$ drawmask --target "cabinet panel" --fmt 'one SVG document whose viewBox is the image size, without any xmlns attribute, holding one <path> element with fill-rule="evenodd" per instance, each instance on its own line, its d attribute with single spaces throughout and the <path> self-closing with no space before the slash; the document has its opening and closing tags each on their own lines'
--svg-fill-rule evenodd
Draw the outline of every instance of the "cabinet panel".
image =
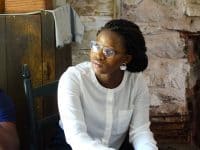
<svg viewBox="0 0 200 150">
<path fill-rule="evenodd" d="M 0 16 L 0 21 L 1 19 L 0 24 L 0 88 L 3 88 L 4 86 L 4 89 L 7 89 L 6 80 L 7 82 L 6 69 L 6 58 L 5 43 L 5 16 Z"/>
</svg>

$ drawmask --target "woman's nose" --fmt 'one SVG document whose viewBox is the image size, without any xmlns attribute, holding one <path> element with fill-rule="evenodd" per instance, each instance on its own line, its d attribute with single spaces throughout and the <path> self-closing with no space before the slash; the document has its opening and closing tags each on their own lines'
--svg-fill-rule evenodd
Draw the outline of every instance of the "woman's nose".
<svg viewBox="0 0 200 150">
<path fill-rule="evenodd" d="M 106 59 L 105 55 L 103 53 L 103 49 L 99 50 L 99 51 L 95 53 L 95 55 L 98 60 L 102 60 Z"/>
</svg>

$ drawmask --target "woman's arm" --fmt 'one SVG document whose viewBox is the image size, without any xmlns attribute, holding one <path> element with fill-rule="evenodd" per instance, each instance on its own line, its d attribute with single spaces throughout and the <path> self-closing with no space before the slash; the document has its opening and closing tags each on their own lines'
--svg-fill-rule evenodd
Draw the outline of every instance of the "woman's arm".
<svg viewBox="0 0 200 150">
<path fill-rule="evenodd" d="M 0 122 L 0 149 L 3 150 L 18 150 L 19 148 L 19 139 L 17 134 L 16 127 L 15 123 L 11 122 Z"/>
<path fill-rule="evenodd" d="M 69 143 L 73 150 L 79 150 L 80 148 L 83 150 L 114 150 L 111 148 L 109 148 L 103 145 L 100 141 L 93 139 L 88 135 L 87 131 L 87 127 L 84 118 L 84 111 L 81 104 L 80 98 L 81 94 L 80 89 L 80 85 L 79 81 L 80 81 L 77 76 L 73 71 L 68 69 L 68 71 L 64 73 L 59 82 L 58 91 L 58 104 L 60 116 L 63 126 L 67 143 Z"/>
<path fill-rule="evenodd" d="M 136 94 L 135 101 L 134 105 L 135 105 L 131 123 L 129 135 L 135 149 L 136 150 L 156 150 L 158 149 L 152 133 L 150 130 L 149 111 L 149 106 L 150 104 L 148 87 L 144 81 L 142 74 L 139 74 L 138 78 L 136 82 L 136 85 L 138 89 Z"/>
</svg>

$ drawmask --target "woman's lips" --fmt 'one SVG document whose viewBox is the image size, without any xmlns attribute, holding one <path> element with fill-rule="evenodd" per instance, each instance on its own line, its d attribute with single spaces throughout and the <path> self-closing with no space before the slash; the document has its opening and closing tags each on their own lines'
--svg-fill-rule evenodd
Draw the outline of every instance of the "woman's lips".
<svg viewBox="0 0 200 150">
<path fill-rule="evenodd" d="M 100 68 L 104 65 L 100 62 L 96 61 L 92 61 L 92 64 L 95 66 L 93 67 Z"/>
</svg>

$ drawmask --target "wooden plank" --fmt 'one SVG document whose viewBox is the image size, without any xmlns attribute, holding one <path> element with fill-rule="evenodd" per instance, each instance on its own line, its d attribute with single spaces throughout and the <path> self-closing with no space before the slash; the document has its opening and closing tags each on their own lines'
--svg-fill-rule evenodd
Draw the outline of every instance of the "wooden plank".
<svg viewBox="0 0 200 150">
<path fill-rule="evenodd" d="M 71 56 L 71 49 L 70 45 L 67 45 L 60 49 L 56 49 L 55 42 L 55 29 L 54 20 L 52 14 L 47 12 L 43 12 L 42 15 L 42 41 L 43 41 L 42 45 L 43 69 L 43 83 L 47 83 L 51 81 L 59 79 L 60 76 L 63 71 L 72 63 Z M 45 110 L 44 115 L 47 113 L 48 114 L 49 112 L 53 112 L 57 111 L 57 102 L 56 100 L 50 104 L 48 101 L 48 107 L 45 103 L 43 109 Z"/>
<path fill-rule="evenodd" d="M 7 89 L 7 75 L 6 71 L 7 73 L 6 68 L 6 53 L 5 38 L 5 16 L 0 16 L 0 35 L 1 33 L 0 40 L 0 88 L 1 88 L 6 91 Z"/>
<path fill-rule="evenodd" d="M 151 122 L 160 123 L 165 122 L 168 123 L 166 122 L 171 123 L 185 122 L 190 120 L 190 116 L 188 115 L 176 115 L 168 116 L 170 115 L 166 116 L 168 115 L 164 116 L 151 116 L 150 118 Z"/>
<path fill-rule="evenodd" d="M 155 137 L 156 141 L 160 144 L 157 145 L 161 144 L 166 143 L 178 144 L 183 143 L 187 144 L 191 143 L 191 137 L 186 136 L 182 136 L 170 137 L 165 137 L 157 136 L 159 137 Z"/>
<path fill-rule="evenodd" d="M 5 0 L 5 12 L 8 13 L 17 13 L 26 12 L 37 11 L 45 9 L 52 9 L 53 5 L 52 0 L 24 0 L 17 1 L 15 0 Z"/>
<path fill-rule="evenodd" d="M 170 130 L 179 129 L 184 129 L 186 126 L 186 124 L 188 128 L 189 123 L 168 123 L 162 122 L 164 123 L 155 123 L 151 124 L 151 129 L 154 130 L 159 130 L 163 131 L 165 130 L 169 130 L 172 129 Z"/>
<path fill-rule="evenodd" d="M 54 27 L 54 22 L 53 17 L 50 13 L 46 12 L 44 12 L 41 14 L 42 18 L 42 51 L 43 69 L 43 84 L 47 83 L 51 81 L 55 80 L 55 46 Z M 52 112 L 58 111 L 57 110 L 57 103 L 56 98 L 55 96 L 54 101 L 44 101 L 43 106 L 43 116 Z"/>
<path fill-rule="evenodd" d="M 51 81 L 55 80 L 55 45 L 54 26 L 54 22 L 53 17 L 50 13 L 46 12 L 42 12 L 41 14 L 42 20 L 42 51 L 43 69 L 43 84 L 47 83 Z M 44 117 L 57 112 L 57 101 L 56 94 L 55 96 L 43 97 L 43 109 L 42 116 Z M 48 129 L 48 131 L 45 130 L 44 132 L 43 139 L 41 139 L 42 146 L 41 149 L 45 149 L 45 145 L 49 145 L 48 144 L 52 136 L 53 131 L 51 130 L 53 129 Z"/>
<path fill-rule="evenodd" d="M 52 13 L 44 12 L 43 12 L 41 16 L 42 16 L 42 42 L 42 51 L 43 69 L 43 83 L 47 83 L 51 81 L 55 80 L 55 45 L 54 28 L 54 23 L 53 16 L 50 14 Z"/>
<path fill-rule="evenodd" d="M 27 63 L 29 65 L 32 75 L 32 80 L 35 85 L 42 81 L 41 62 L 42 61 L 41 56 L 41 36 L 40 32 L 41 30 L 40 19 L 40 15 L 20 15 L 18 16 L 6 16 L 6 37 L 7 55 L 8 89 L 9 95 L 11 95 L 15 101 L 16 105 L 17 115 L 17 125 L 19 133 L 21 143 L 22 147 L 21 149 L 26 149 L 27 143 L 27 132 L 29 129 L 27 121 L 28 120 L 27 115 L 27 107 L 24 95 L 24 91 L 23 86 L 21 75 L 21 68 L 23 63 Z"/>
<path fill-rule="evenodd" d="M 59 79 L 61 75 L 68 67 L 72 65 L 72 51 L 71 44 L 68 44 L 66 45 L 62 48 L 56 49 L 56 66 L 55 70 L 56 74 L 56 79 Z"/>
<path fill-rule="evenodd" d="M 5 0 L 0 0 L 0 13 L 3 13 L 5 8 Z"/>
</svg>

